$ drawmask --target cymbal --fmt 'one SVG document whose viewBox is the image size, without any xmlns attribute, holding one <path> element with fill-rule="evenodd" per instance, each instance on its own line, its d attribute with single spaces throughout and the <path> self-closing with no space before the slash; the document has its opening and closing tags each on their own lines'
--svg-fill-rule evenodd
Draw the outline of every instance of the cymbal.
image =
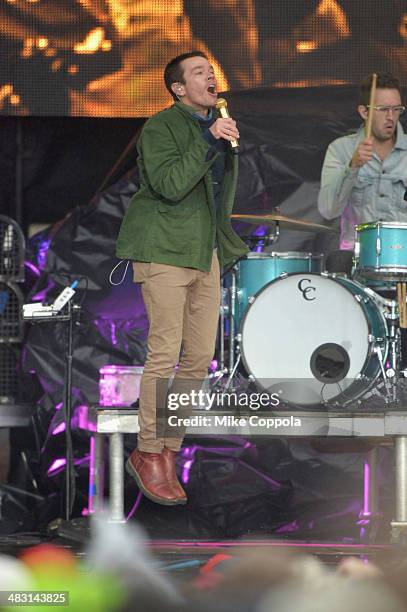
<svg viewBox="0 0 407 612">
<path fill-rule="evenodd" d="M 322 224 L 294 219 L 280 214 L 272 213 L 274 214 L 232 214 L 230 219 L 258 225 L 264 224 L 265 225 L 272 225 L 277 223 L 285 229 L 316 232 L 339 232 L 336 228 L 326 226 Z"/>
</svg>

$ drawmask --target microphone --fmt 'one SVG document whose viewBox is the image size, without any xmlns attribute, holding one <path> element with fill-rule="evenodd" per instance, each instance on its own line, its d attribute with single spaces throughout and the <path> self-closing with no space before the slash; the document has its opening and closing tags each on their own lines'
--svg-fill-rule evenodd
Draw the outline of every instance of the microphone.
<svg viewBox="0 0 407 612">
<path fill-rule="evenodd" d="M 226 100 L 222 98 L 218 98 L 216 103 L 216 107 L 219 111 L 222 118 L 230 118 L 230 114 L 229 114 L 227 106 L 227 102 Z M 233 153 L 237 154 L 239 151 L 239 145 L 238 141 L 234 139 L 234 140 L 230 141 Z"/>
</svg>

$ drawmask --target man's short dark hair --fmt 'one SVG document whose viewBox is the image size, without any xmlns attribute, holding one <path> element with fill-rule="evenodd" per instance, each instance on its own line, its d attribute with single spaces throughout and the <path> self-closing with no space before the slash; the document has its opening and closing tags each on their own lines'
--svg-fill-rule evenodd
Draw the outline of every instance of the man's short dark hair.
<svg viewBox="0 0 407 612">
<path fill-rule="evenodd" d="M 164 72 L 164 79 L 166 87 L 173 99 L 176 100 L 178 99 L 174 93 L 171 88 L 172 84 L 178 82 L 185 83 L 184 76 L 184 72 L 181 63 L 185 60 L 194 57 L 202 57 L 207 60 L 209 59 L 204 53 L 198 50 L 194 50 L 189 52 L 179 55 L 172 59 L 166 66 Z"/>
<path fill-rule="evenodd" d="M 397 89 L 401 95 L 399 80 L 390 73 L 388 72 L 384 72 L 380 73 L 377 73 L 377 82 L 376 87 L 382 89 Z M 369 105 L 371 85 L 372 84 L 373 74 L 371 74 L 362 80 L 360 87 L 359 101 L 359 105 L 367 106 Z"/>
</svg>

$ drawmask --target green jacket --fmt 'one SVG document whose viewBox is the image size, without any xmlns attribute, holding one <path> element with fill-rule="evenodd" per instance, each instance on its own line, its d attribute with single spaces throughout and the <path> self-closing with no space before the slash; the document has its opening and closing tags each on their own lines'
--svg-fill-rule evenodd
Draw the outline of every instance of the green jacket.
<svg viewBox="0 0 407 612">
<path fill-rule="evenodd" d="M 210 271 L 215 233 L 220 263 L 224 265 L 245 254 L 248 249 L 231 227 L 230 219 L 236 190 L 238 158 L 230 151 L 226 155 L 225 172 L 220 199 L 221 203 L 216 212 L 210 170 L 218 152 L 206 161 L 210 146 L 202 136 L 200 125 L 193 115 L 194 110 L 177 101 L 173 106 L 155 115 L 146 122 L 138 143 L 140 179 L 140 190 L 133 196 L 120 228 L 116 252 L 119 258 L 148 262 L 161 263 Z"/>
</svg>

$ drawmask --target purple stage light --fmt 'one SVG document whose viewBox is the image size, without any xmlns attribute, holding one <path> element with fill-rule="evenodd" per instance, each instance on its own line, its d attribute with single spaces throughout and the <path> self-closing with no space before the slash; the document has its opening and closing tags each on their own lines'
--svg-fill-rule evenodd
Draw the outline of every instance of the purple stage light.
<svg viewBox="0 0 407 612">
<path fill-rule="evenodd" d="M 194 460 L 190 459 L 185 462 L 183 467 L 182 474 L 181 478 L 183 483 L 186 484 L 189 482 L 190 472 L 190 470 L 193 464 Z"/>
<path fill-rule="evenodd" d="M 52 435 L 57 435 L 60 433 L 64 432 L 66 428 L 66 426 L 65 422 L 61 422 L 52 432 Z"/>
<path fill-rule="evenodd" d="M 139 506 L 143 495 L 141 491 L 139 491 L 135 502 L 129 513 L 126 518 L 126 521 L 129 521 L 133 516 L 137 510 Z"/>
<path fill-rule="evenodd" d="M 39 277 L 41 273 L 38 267 L 30 261 L 24 261 L 24 265 L 32 271 L 35 276 Z"/>
<path fill-rule="evenodd" d="M 58 458 L 53 461 L 50 467 L 49 467 L 47 471 L 47 475 L 50 476 L 57 472 L 59 469 L 66 465 L 66 459 L 64 458 Z"/>
<path fill-rule="evenodd" d="M 370 465 L 366 460 L 364 463 L 364 490 L 363 511 L 363 515 L 366 519 L 366 517 L 370 516 L 369 498 L 370 492 Z"/>
<path fill-rule="evenodd" d="M 260 225 L 256 230 L 254 234 L 256 236 L 263 237 L 261 236 L 266 236 L 268 231 L 267 226 L 263 225 Z M 255 247 L 255 252 L 260 253 L 263 251 L 263 246 L 259 245 Z"/>
<path fill-rule="evenodd" d="M 79 429 L 95 432 L 97 431 L 96 424 L 90 421 L 88 417 L 89 409 L 87 405 L 79 405 L 75 410 L 75 414 L 77 418 L 77 425 Z"/>
<path fill-rule="evenodd" d="M 112 321 L 111 324 L 111 342 L 113 346 L 116 346 L 118 341 L 117 342 L 116 329 L 116 325 L 114 321 Z"/>
<path fill-rule="evenodd" d="M 296 520 L 295 520 L 290 523 L 284 525 L 276 530 L 276 533 L 280 534 L 285 533 L 291 533 L 299 530 L 299 526 Z"/>
<path fill-rule="evenodd" d="M 42 271 L 45 267 L 48 249 L 51 243 L 51 239 L 43 239 L 39 244 L 37 252 L 37 258 L 38 266 Z"/>
<path fill-rule="evenodd" d="M 360 537 L 364 537 L 365 533 L 364 526 L 369 526 L 372 516 L 370 505 L 370 466 L 368 461 L 364 461 L 364 485 L 363 502 L 363 506 L 359 514 L 359 518 L 358 523 L 361 527 L 360 533 Z"/>
<path fill-rule="evenodd" d="M 183 484 L 188 484 L 190 476 L 190 471 L 195 461 L 195 453 L 199 447 L 195 445 L 191 447 L 186 447 L 182 449 L 181 457 L 186 459 L 183 464 L 182 472 L 181 477 Z"/>
</svg>

